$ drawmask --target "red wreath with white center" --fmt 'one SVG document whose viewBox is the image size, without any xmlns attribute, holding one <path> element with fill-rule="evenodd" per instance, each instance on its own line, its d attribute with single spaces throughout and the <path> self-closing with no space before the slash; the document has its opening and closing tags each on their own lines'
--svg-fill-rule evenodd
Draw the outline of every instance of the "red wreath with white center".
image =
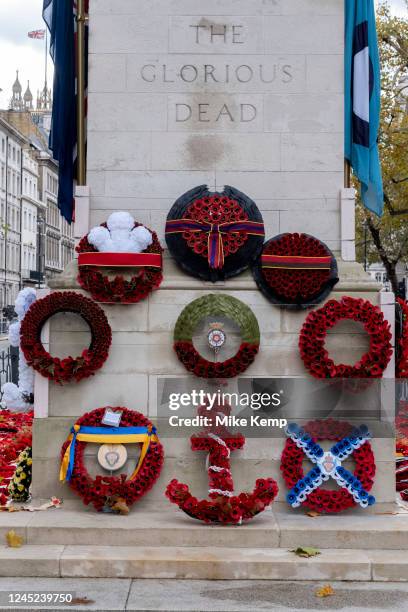
<svg viewBox="0 0 408 612">
<path fill-rule="evenodd" d="M 54 292 L 34 302 L 30 307 L 21 324 L 21 347 L 28 365 L 45 377 L 58 383 L 68 382 L 72 380 L 79 381 L 94 374 L 96 370 L 100 369 L 108 357 L 112 334 L 107 318 L 103 310 L 90 299 L 79 293 L 67 291 L 68 292 Z M 70 312 L 80 315 L 88 324 L 91 332 L 91 343 L 89 348 L 83 350 L 80 356 L 74 358 L 70 356 L 63 359 L 52 356 L 44 347 L 41 341 L 41 330 L 48 319 L 57 313 Z"/>
<path fill-rule="evenodd" d="M 321 308 L 309 314 L 300 332 L 299 344 L 300 354 L 306 368 L 315 378 L 380 378 L 391 359 L 392 354 L 390 325 L 385 319 L 380 309 L 366 300 L 349 297 L 343 297 L 340 301 L 330 300 Z M 341 364 L 335 364 L 325 347 L 327 331 L 335 326 L 337 322 L 347 319 L 362 323 L 370 338 L 370 348 L 355 365 Z"/>
</svg>

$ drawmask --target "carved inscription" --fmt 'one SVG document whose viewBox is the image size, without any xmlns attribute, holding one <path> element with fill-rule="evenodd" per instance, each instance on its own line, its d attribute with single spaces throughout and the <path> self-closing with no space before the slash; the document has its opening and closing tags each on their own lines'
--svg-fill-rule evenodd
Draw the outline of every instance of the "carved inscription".
<svg viewBox="0 0 408 612">
<path fill-rule="evenodd" d="M 203 18 L 200 22 L 186 26 L 185 34 L 192 48 L 199 55 L 202 47 L 214 46 L 214 55 L 218 57 L 216 64 L 210 61 L 194 62 L 172 61 L 171 65 L 158 61 L 151 61 L 141 66 L 139 77 L 146 83 L 154 83 L 173 84 L 181 89 L 186 85 L 199 93 L 201 87 L 207 93 L 212 90 L 211 84 L 217 87 L 217 96 L 214 96 L 214 102 L 195 100 L 189 103 L 176 100 L 173 115 L 176 123 L 187 125 L 191 123 L 223 125 L 240 123 L 247 124 L 256 121 L 258 110 L 256 103 L 244 103 L 236 104 L 232 107 L 229 100 L 223 99 L 222 93 L 230 93 L 227 87 L 218 93 L 220 87 L 229 85 L 239 92 L 239 84 L 250 84 L 254 91 L 259 87 L 275 83 L 290 84 L 294 77 L 293 65 L 282 61 L 259 63 L 260 56 L 255 57 L 258 61 L 252 63 L 247 58 L 252 56 L 240 55 L 239 46 L 246 42 L 246 26 L 238 23 L 230 24 L 211 23 Z M 228 53 L 236 49 L 238 53 L 237 59 L 232 61 L 230 56 L 226 62 L 222 62 L 224 44 Z"/>
</svg>

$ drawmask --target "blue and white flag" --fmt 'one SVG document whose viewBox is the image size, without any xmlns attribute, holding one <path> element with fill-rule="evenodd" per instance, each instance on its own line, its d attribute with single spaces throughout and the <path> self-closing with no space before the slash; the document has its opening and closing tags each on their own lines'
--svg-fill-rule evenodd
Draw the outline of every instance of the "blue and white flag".
<svg viewBox="0 0 408 612">
<path fill-rule="evenodd" d="M 380 103 L 381 91 L 380 66 L 377 41 L 374 0 L 345 0 L 345 158 L 349 161 L 354 173 L 361 183 L 361 195 L 364 205 L 371 211 L 381 216 L 383 212 L 383 187 L 377 140 L 380 120 Z"/>
</svg>

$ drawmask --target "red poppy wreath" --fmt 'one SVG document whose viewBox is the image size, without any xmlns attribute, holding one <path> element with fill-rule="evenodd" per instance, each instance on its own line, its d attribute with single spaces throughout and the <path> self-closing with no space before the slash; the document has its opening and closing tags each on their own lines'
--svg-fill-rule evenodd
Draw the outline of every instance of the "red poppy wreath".
<svg viewBox="0 0 408 612">
<path fill-rule="evenodd" d="M 253 272 L 256 283 L 264 295 L 273 303 L 283 307 L 297 309 L 310 307 L 322 301 L 327 297 L 338 280 L 336 259 L 327 246 L 315 237 L 306 234 L 286 233 L 272 238 L 265 243 L 261 255 L 253 267 Z"/>
<path fill-rule="evenodd" d="M 81 240 L 76 248 L 78 254 L 78 267 L 79 271 L 77 279 L 82 288 L 91 293 L 93 300 L 104 303 L 136 303 L 145 298 L 150 292 L 159 287 L 162 281 L 162 249 L 156 234 L 141 224 L 134 221 L 133 217 L 127 212 L 119 211 L 111 214 L 106 223 L 94 228 L 85 236 Z M 117 269 L 122 269 L 122 274 L 110 278 L 108 274 Z M 124 271 L 130 271 L 128 280 L 123 275 Z"/>
<path fill-rule="evenodd" d="M 287 500 L 292 507 L 304 506 L 319 513 L 336 513 L 360 504 L 364 508 L 375 503 L 375 498 L 367 493 L 372 489 L 376 470 L 374 455 L 369 441 L 370 435 L 366 427 L 354 428 L 349 423 L 328 419 L 309 422 L 301 428 L 295 424 L 289 424 L 286 432 L 289 437 L 282 452 L 280 469 L 288 489 Z M 318 485 L 329 478 L 334 479 L 341 487 L 335 490 L 323 489 Z M 356 462 L 353 474 L 342 466 L 341 462 L 349 456 Z M 308 458 L 316 465 L 306 476 L 303 470 L 303 461 Z M 336 441 L 329 451 L 324 452 L 318 443 L 322 440 Z"/>
<path fill-rule="evenodd" d="M 30 307 L 21 325 L 21 347 L 28 365 L 32 367 L 43 376 L 58 383 L 64 383 L 72 380 L 79 381 L 90 376 L 103 365 L 108 356 L 112 336 L 110 327 L 104 311 L 90 299 L 78 293 L 66 291 L 68 292 L 55 292 L 33 303 Z M 80 315 L 89 326 L 91 333 L 91 343 L 89 348 L 83 350 L 80 356 L 74 358 L 70 356 L 63 359 L 52 356 L 44 347 L 41 341 L 41 330 L 48 319 L 57 313 L 70 312 Z"/>
<path fill-rule="evenodd" d="M 262 216 L 255 203 L 246 195 L 232 187 L 226 185 L 223 192 L 210 192 L 206 186 L 202 184 L 179 197 L 169 212 L 165 228 L 166 240 L 169 250 L 176 261 L 188 274 L 214 282 L 237 275 L 255 260 L 261 251 L 264 238 L 264 228 Z"/>
<path fill-rule="evenodd" d="M 367 300 L 348 297 L 343 297 L 340 301 L 330 300 L 321 308 L 309 314 L 300 332 L 299 344 L 300 354 L 306 368 L 315 378 L 380 378 L 390 360 L 392 353 L 390 327 L 379 308 L 373 305 Z M 355 365 L 337 364 L 330 358 L 325 346 L 327 331 L 335 326 L 339 321 L 346 319 L 362 323 L 370 338 L 370 348 Z"/>
<path fill-rule="evenodd" d="M 408 378 L 408 303 L 400 298 L 397 298 L 397 314 L 399 314 L 399 334 L 396 370 L 396 376 L 399 378 Z"/>
<path fill-rule="evenodd" d="M 113 413 L 121 412 L 120 427 L 104 427 L 102 420 L 108 407 L 102 407 L 85 414 L 77 420 L 61 450 L 61 463 L 60 480 L 69 482 L 70 487 L 82 498 L 85 505 L 91 504 L 99 511 L 127 514 L 128 508 L 151 489 L 160 475 L 164 460 L 163 448 L 156 434 L 155 428 L 149 419 L 141 413 L 122 407 L 108 408 Z M 94 479 L 88 472 L 84 464 L 84 454 L 87 443 L 104 444 L 141 444 L 141 452 L 135 468 L 130 477 L 123 473 L 118 476 L 108 475 L 97 475 Z"/>
</svg>

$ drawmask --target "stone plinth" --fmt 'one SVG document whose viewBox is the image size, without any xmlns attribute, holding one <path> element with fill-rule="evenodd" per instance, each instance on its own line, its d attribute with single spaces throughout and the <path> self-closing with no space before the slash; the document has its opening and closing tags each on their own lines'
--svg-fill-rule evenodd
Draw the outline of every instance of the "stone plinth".
<svg viewBox="0 0 408 612">
<path fill-rule="evenodd" d="M 234 186 L 256 201 L 264 217 L 267 239 L 281 232 L 307 232 L 324 241 L 338 256 L 340 281 L 331 297 L 363 297 L 379 305 L 379 289 L 353 260 L 354 252 L 353 193 L 343 189 L 343 0 L 155 0 L 93 0 L 90 5 L 88 149 L 88 186 L 81 188 L 77 202 L 80 233 L 106 220 L 111 212 L 125 209 L 164 238 L 165 217 L 176 198 L 195 186 L 203 184 L 221 191 L 225 185 Z M 63 496 L 77 510 L 82 507 L 69 488 L 58 483 L 60 448 L 74 420 L 85 412 L 104 405 L 121 405 L 144 412 L 154 419 L 157 414 L 157 382 L 160 377 L 183 377 L 187 374 L 172 350 L 173 325 L 187 303 L 210 292 L 226 292 L 252 307 L 261 327 L 261 351 L 245 377 L 306 377 L 298 351 L 298 337 L 306 312 L 289 312 L 273 306 L 259 292 L 249 272 L 223 283 L 205 283 L 183 274 L 165 254 L 164 283 L 149 298 L 136 305 L 103 306 L 114 334 L 108 362 L 92 378 L 62 387 L 38 381 L 34 444 L 34 497 Z M 191 452 L 187 439 L 164 438 L 166 461 L 160 481 L 136 507 L 149 513 L 160 505 L 172 512 L 162 493 L 173 476 L 189 484 L 196 495 L 205 496 L 208 488 L 203 454 Z M 272 476 L 278 480 L 280 491 L 276 507 L 283 506 L 285 488 L 280 478 L 279 461 L 284 439 L 249 439 L 243 451 L 234 453 L 232 467 L 237 490 L 252 489 L 256 478 Z M 78 354 L 89 342 L 89 334 L 80 321 L 66 315 L 54 318 L 50 326 L 50 349 L 56 355 Z M 390 504 L 395 500 L 393 439 L 375 439 L 373 443 L 378 467 L 374 493 L 380 504 Z M 355 362 L 367 349 L 367 337 L 355 324 L 341 324 L 330 332 L 330 350 L 338 361 Z M 74 261 L 61 277 L 50 283 L 52 290 L 80 290 L 76 282 L 77 269 Z M 95 551 L 84 551 L 82 557 L 68 551 L 64 565 L 65 575 L 73 575 L 76 560 L 87 558 L 92 568 Z M 124 566 L 138 568 L 143 576 L 144 552 L 132 561 L 123 550 Z M 281 551 L 264 577 L 276 577 L 275 565 L 283 562 Z M 168 551 L 162 552 L 160 571 L 172 566 Z M 96 470 L 94 449 L 88 448 L 87 467 Z M 271 513 L 261 519 L 270 522 L 269 538 L 273 538 L 276 526 Z M 200 550 L 186 560 L 187 566 L 203 556 Z M 370 563 L 363 558 L 363 576 L 370 575 Z M 260 543 L 248 536 L 244 546 L 255 547 Z M 346 547 L 334 536 L 333 548 Z"/>
<path fill-rule="evenodd" d="M 299 331 L 305 317 L 305 312 L 286 311 L 271 305 L 258 290 L 250 274 L 246 273 L 225 283 L 205 283 L 187 276 L 176 267 L 171 259 L 166 258 L 164 268 L 165 280 L 159 290 L 137 305 L 103 305 L 113 331 L 113 340 L 108 360 L 95 375 L 77 384 L 57 385 L 51 382 L 48 387 L 49 398 L 48 417 L 35 419 L 34 450 L 34 494 L 38 499 L 57 495 L 69 500 L 76 498 L 69 487 L 58 482 L 60 449 L 74 421 L 85 412 L 104 405 L 123 406 L 148 414 L 153 420 L 157 415 L 157 384 L 160 377 L 186 377 L 186 371 L 176 358 L 172 346 L 172 337 L 176 320 L 187 302 L 210 292 L 225 291 L 250 305 L 257 317 L 261 328 L 261 350 L 254 363 L 245 373 L 245 377 L 280 377 L 307 376 L 297 348 Z M 193 492 L 204 497 L 207 493 L 207 478 L 204 454 L 190 451 L 189 439 L 163 438 L 166 460 L 160 480 L 149 494 L 137 506 L 154 509 L 157 504 L 166 505 L 164 490 L 169 481 L 175 477 L 191 485 Z M 256 478 L 273 476 L 281 487 L 278 501 L 283 501 L 286 489 L 280 475 L 280 456 L 284 442 L 283 438 L 266 439 L 248 438 L 243 452 L 233 453 L 232 465 L 237 490 L 252 490 Z M 65 313 L 54 318 L 50 327 L 50 345 L 52 353 L 57 355 L 78 354 L 89 342 L 89 333 L 77 317 Z M 392 503 L 395 498 L 394 467 L 394 439 L 379 438 L 372 441 L 378 466 L 374 492 L 379 504 Z M 349 322 L 334 328 L 330 334 L 330 350 L 339 361 L 354 362 L 368 349 L 367 338 L 360 327 Z M 358 264 L 340 262 L 340 282 L 330 297 L 339 298 L 344 295 L 360 296 L 378 304 L 378 286 L 365 276 Z M 74 261 L 62 276 L 52 282 L 52 289 L 79 290 L 76 281 L 77 267 Z M 96 445 L 88 445 L 87 468 L 97 474 Z"/>
</svg>

